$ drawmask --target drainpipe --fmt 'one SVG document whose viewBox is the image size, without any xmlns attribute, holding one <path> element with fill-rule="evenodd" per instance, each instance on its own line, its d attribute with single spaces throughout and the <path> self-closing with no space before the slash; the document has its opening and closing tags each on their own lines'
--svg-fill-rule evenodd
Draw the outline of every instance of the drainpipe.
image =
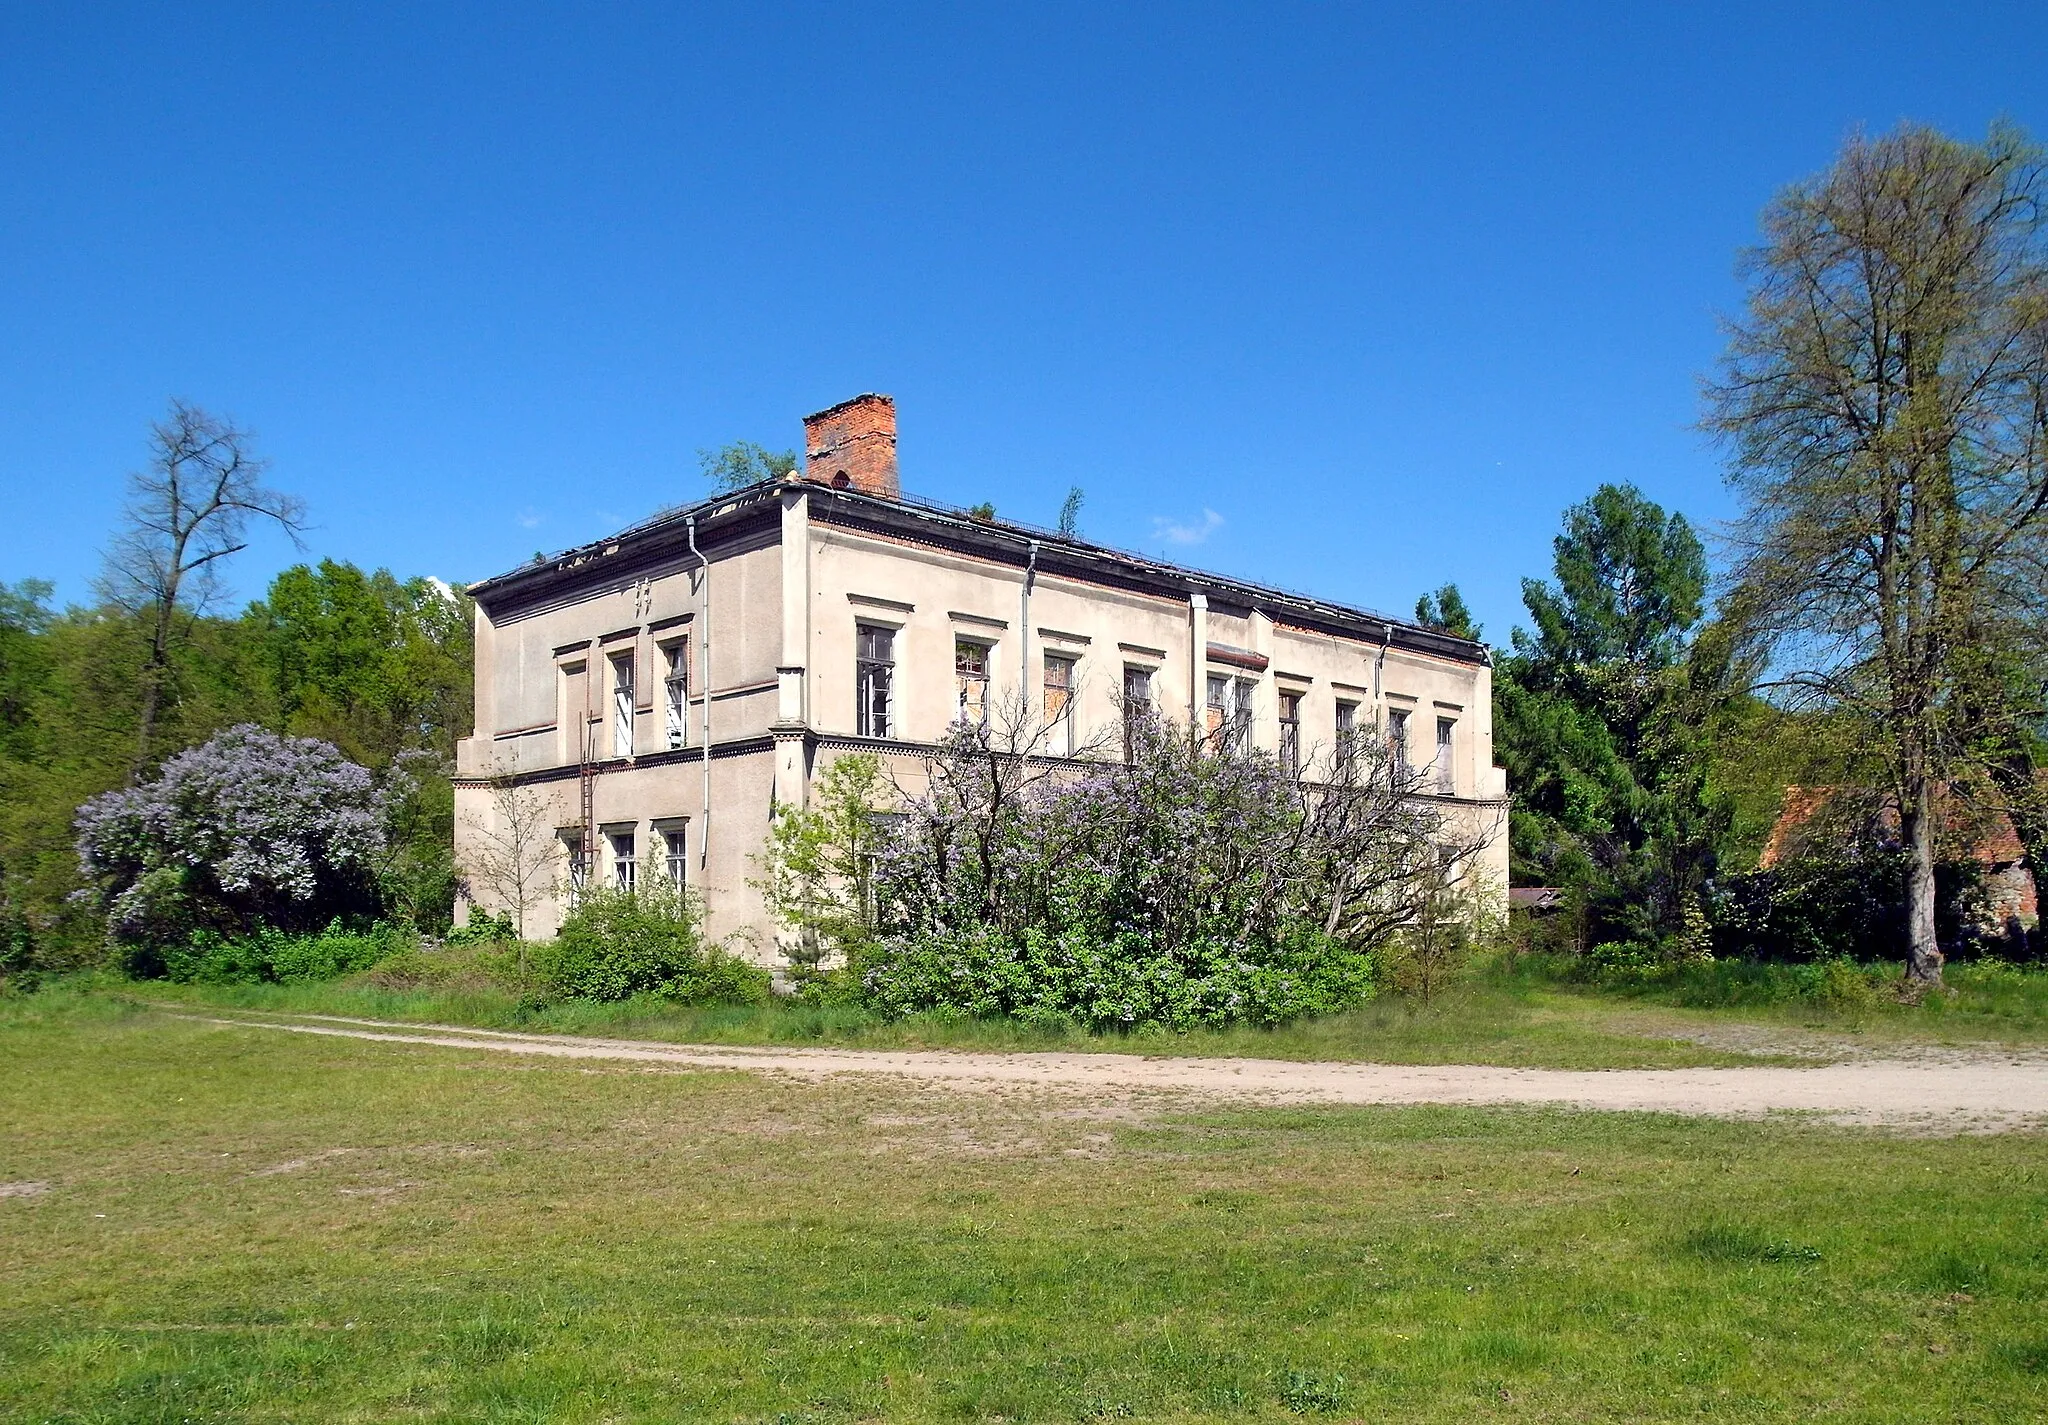
<svg viewBox="0 0 2048 1425">
<path fill-rule="evenodd" d="M 1020 696 L 1028 709 L 1030 681 L 1029 636 L 1029 609 L 1031 592 L 1040 545 L 1036 538 L 1029 541 L 1029 556 L 1023 582 L 1020 603 L 1019 655 L 1020 659 Z"/>
<path fill-rule="evenodd" d="M 696 516 L 690 515 L 686 520 L 689 552 L 700 561 L 703 597 L 702 620 L 699 637 L 703 690 L 701 763 L 703 778 L 702 830 L 699 837 L 700 869 L 708 871 L 708 854 L 711 813 L 711 668 L 710 651 L 711 607 L 708 556 L 699 551 L 696 541 Z"/>
<path fill-rule="evenodd" d="M 1375 721 L 1379 724 L 1385 724 L 1385 708 L 1383 684 L 1383 668 L 1391 637 L 1391 626 L 1383 623 L 1383 639 L 1381 648 L 1376 656 L 1374 681 Z"/>
</svg>

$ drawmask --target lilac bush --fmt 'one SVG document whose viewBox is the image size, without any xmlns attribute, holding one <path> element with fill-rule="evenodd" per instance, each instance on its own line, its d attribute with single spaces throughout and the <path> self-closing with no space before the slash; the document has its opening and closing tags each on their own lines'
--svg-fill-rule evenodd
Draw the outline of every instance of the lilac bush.
<svg viewBox="0 0 2048 1425">
<path fill-rule="evenodd" d="M 81 868 L 102 904 L 114 940 L 145 951 L 186 944 L 200 931 L 234 937 L 265 926 L 306 931 L 376 910 L 376 867 L 385 845 L 385 797 L 371 773 L 322 740 L 285 737 L 245 723 L 171 758 L 154 781 L 90 799 L 74 820 Z"/>
<path fill-rule="evenodd" d="M 930 777 L 877 860 L 882 936 L 860 966 L 867 1001 L 892 1014 L 936 1010 L 1117 1027 L 1271 1023 L 1354 1004 L 1373 993 L 1375 954 L 1416 919 L 1415 872 L 1445 853 L 1446 828 L 1396 769 L 1379 765 L 1320 780 L 1289 775 L 1266 753 L 1204 739 L 1149 719 L 1134 731 L 1131 762 L 1080 766 L 1005 752 L 986 728 L 959 727 L 929 764 Z"/>
</svg>

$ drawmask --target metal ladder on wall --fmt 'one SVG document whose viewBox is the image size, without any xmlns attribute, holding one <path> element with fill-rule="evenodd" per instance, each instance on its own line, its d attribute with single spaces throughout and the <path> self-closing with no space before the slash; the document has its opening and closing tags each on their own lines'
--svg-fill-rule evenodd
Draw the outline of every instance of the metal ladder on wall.
<svg viewBox="0 0 2048 1425">
<path fill-rule="evenodd" d="M 580 852 L 582 887 L 587 890 L 593 885 L 596 865 L 594 791 L 597 774 L 595 747 L 596 737 L 589 711 L 586 707 L 580 739 L 579 782 L 581 827 L 582 831 Z"/>
</svg>

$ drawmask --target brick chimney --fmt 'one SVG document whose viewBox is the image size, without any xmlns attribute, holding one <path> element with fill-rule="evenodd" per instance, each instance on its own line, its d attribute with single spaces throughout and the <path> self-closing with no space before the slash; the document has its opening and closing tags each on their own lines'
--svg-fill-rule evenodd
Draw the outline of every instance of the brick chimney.
<svg viewBox="0 0 2048 1425">
<path fill-rule="evenodd" d="M 867 392 L 804 418 L 807 480 L 892 499 L 900 498 L 896 448 L 896 418 L 893 397 Z"/>
</svg>

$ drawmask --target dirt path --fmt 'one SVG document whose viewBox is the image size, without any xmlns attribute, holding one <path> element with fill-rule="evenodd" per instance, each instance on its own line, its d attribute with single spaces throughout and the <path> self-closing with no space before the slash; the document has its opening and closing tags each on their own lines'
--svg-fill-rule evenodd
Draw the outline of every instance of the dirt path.
<svg viewBox="0 0 2048 1425">
<path fill-rule="evenodd" d="M 1422 1066 L 1213 1058 L 1144 1057 L 1111 1053 L 1010 1053 L 688 1045 L 497 1031 L 308 1015 L 180 1015 L 174 1017 L 224 1026 L 520 1054 L 802 1076 L 878 1075 L 919 1081 L 947 1089 L 1043 1088 L 1102 1098 L 1144 1093 L 1204 1100 L 1291 1104 L 1554 1104 L 1591 1109 L 1749 1118 L 1784 1112 L 1810 1113 L 1838 1122 L 1889 1126 L 1930 1133 L 1991 1132 L 2048 1124 L 2048 1057 L 1991 1051 L 1926 1058 L 1875 1059 L 1817 1066 L 1578 1071 L 1474 1066 Z"/>
</svg>

